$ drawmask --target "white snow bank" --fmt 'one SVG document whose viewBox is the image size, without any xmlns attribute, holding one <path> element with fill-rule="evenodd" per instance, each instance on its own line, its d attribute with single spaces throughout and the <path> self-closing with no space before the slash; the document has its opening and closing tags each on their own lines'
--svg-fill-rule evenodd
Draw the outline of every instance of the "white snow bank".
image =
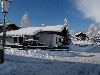
<svg viewBox="0 0 100 75">
<path fill-rule="evenodd" d="M 86 45 L 90 45 L 95 44 L 93 42 L 85 40 L 86 41 L 76 41 L 72 40 L 72 43 L 75 44 Z"/>
<path fill-rule="evenodd" d="M 70 50 L 75 51 L 83 51 L 88 52 L 86 51 L 95 52 L 100 52 L 100 45 L 95 44 L 93 45 L 82 46 L 74 44 L 72 44 L 69 46 Z"/>
<path fill-rule="evenodd" d="M 72 57 L 76 55 L 76 54 L 70 51 L 71 52 L 63 51 L 56 51 L 42 50 L 27 50 L 29 51 L 23 50 L 19 50 L 15 48 L 16 49 L 9 49 L 5 50 L 5 54 L 18 55 L 19 56 L 30 57 L 39 58 L 48 59 L 52 59 L 52 60 L 56 58 L 57 57 Z"/>
<path fill-rule="evenodd" d="M 5 72 L 5 74 L 4 75 L 8 74 L 9 75 L 20 75 L 18 74 L 25 75 L 99 75 L 100 69 L 100 58 L 99 60 L 100 56 L 100 53 L 91 53 L 70 51 L 69 52 L 63 51 L 49 51 L 33 50 L 27 50 L 29 51 L 14 49 L 8 49 L 6 50 L 5 51 L 5 61 L 7 61 L 11 63 L 11 64 L 8 63 L 5 63 L 7 67 L 6 68 L 9 68 L 8 72 L 6 72 L 6 69 L 2 70 L 0 70 L 2 74 L 3 73 Z M 9 66 L 10 65 L 12 64 L 14 67 L 14 69 L 11 69 L 13 68 Z M 41 59 L 36 59 L 39 58 Z M 6 55 L 7 54 L 9 55 Z"/>
<path fill-rule="evenodd" d="M 89 50 L 94 51 L 94 49 L 97 51 L 99 51 L 100 48 L 99 45 L 94 45 L 82 47 L 80 47 L 77 45 L 72 44 L 71 46 L 70 44 L 70 49 L 74 49 L 73 50 L 66 52 L 68 51 L 52 51 L 44 50 L 46 51 L 38 50 L 27 50 L 29 51 L 14 49 L 10 48 L 5 50 L 5 63 L 0 65 L 0 75 L 100 75 L 100 52 L 94 53 L 88 52 Z"/>
</svg>

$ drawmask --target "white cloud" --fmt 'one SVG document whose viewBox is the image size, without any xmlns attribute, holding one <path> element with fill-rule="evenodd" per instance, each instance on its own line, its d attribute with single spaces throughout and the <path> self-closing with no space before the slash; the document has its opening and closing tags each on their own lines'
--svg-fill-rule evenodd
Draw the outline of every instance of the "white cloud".
<svg viewBox="0 0 100 75">
<path fill-rule="evenodd" d="M 76 3 L 78 8 L 85 16 L 85 18 L 90 18 L 96 22 L 100 22 L 100 0 L 76 0 Z"/>
</svg>

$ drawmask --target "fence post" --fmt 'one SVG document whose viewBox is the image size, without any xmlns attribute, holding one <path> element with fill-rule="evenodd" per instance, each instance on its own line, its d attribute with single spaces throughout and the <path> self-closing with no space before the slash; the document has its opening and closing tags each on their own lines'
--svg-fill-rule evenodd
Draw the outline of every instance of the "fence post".
<svg viewBox="0 0 100 75">
<path fill-rule="evenodd" d="M 0 64 L 4 63 L 4 53 L 3 49 L 0 49 Z"/>
</svg>

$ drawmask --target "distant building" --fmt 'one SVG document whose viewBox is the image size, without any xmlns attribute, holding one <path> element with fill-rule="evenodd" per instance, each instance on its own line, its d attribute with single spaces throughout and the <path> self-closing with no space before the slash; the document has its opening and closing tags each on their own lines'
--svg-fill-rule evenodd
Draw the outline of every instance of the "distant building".
<svg viewBox="0 0 100 75">
<path fill-rule="evenodd" d="M 74 35 L 74 40 L 79 40 L 77 41 L 82 40 L 84 41 L 89 39 L 89 37 L 86 37 L 88 36 L 84 33 L 81 32 L 77 33 Z"/>
</svg>

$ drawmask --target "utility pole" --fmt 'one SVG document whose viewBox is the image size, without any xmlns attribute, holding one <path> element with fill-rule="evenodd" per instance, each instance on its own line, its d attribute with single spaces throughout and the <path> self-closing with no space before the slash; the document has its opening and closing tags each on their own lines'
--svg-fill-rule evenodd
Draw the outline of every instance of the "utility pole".
<svg viewBox="0 0 100 75">
<path fill-rule="evenodd" d="M 3 48 L 4 49 L 0 50 L 0 64 L 4 63 L 4 52 L 5 48 L 4 48 L 6 44 L 6 36 L 7 26 L 5 20 L 6 22 L 5 17 L 6 19 L 6 13 L 8 13 L 9 4 L 10 4 L 12 0 L 0 0 L 1 3 L 2 13 L 4 13 L 3 25 L 2 29 L 3 31 L 2 44 Z"/>
<path fill-rule="evenodd" d="M 6 41 L 6 35 L 7 27 L 5 23 L 6 12 L 5 14 L 4 12 L 4 16 L 3 25 L 3 50 L 6 44 L 5 39 Z"/>
</svg>

